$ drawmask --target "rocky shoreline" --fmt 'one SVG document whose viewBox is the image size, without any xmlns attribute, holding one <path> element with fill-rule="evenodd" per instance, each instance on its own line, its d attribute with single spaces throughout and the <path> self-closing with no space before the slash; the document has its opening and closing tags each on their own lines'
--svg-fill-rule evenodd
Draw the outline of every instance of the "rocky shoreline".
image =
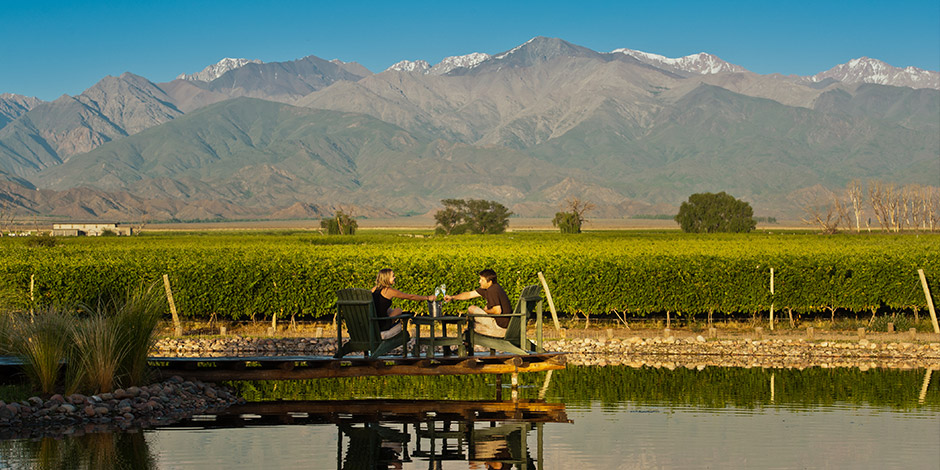
<svg viewBox="0 0 940 470">
<path fill-rule="evenodd" d="M 57 394 L 45 400 L 36 396 L 13 404 L 0 401 L 0 439 L 73 435 L 118 430 L 140 429 L 173 423 L 196 414 L 214 412 L 243 401 L 228 388 L 198 381 L 187 381 L 179 377 L 173 377 L 163 382 L 141 387 L 131 387 L 91 396 L 76 394 L 65 396 Z"/>
<path fill-rule="evenodd" d="M 681 338 L 670 336 L 665 337 L 585 338 L 549 340 L 545 342 L 545 350 L 569 353 L 566 363 L 579 366 L 603 366 L 610 365 L 668 367 L 703 367 L 710 366 L 803 368 L 807 367 L 914 368 L 940 368 L 940 342 L 922 342 L 869 339 L 842 340 L 828 339 L 771 339 L 754 340 L 749 338 L 717 339 L 708 340 L 700 335 Z M 302 355 L 330 356 L 335 349 L 335 338 L 257 338 L 233 336 L 212 338 L 165 338 L 156 343 L 155 354 L 162 356 L 185 357 Z"/>
</svg>

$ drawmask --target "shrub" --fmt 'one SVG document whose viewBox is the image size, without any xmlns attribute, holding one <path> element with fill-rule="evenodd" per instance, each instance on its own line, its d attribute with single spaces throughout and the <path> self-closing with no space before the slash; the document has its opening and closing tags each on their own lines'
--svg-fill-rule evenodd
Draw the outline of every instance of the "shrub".
<svg viewBox="0 0 940 470">
<path fill-rule="evenodd" d="M 333 218 L 321 220 L 321 228 L 326 229 L 329 235 L 354 235 L 358 227 L 358 223 L 351 215 L 346 213 L 341 210 L 337 210 Z"/>
<path fill-rule="evenodd" d="M 691 195 L 687 201 L 681 204 L 679 212 L 674 218 L 684 232 L 706 233 L 721 232 L 727 232 L 738 233 L 749 232 L 756 227 L 751 206 L 746 202 L 738 200 L 724 192 L 716 193 L 699 193 Z"/>
<path fill-rule="evenodd" d="M 494 201 L 472 199 L 466 200 L 446 199 L 442 201 L 445 209 L 435 212 L 435 219 L 438 225 L 436 232 L 444 234 L 459 234 L 463 233 L 486 234 L 497 234 L 505 232 L 509 223 L 509 217 L 513 214 L 506 207 L 499 203 Z"/>
<path fill-rule="evenodd" d="M 56 246 L 57 241 L 56 237 L 55 237 L 50 234 L 39 234 L 39 235 L 27 237 L 26 242 L 26 246 L 30 247 L 34 247 L 47 248 Z"/>
</svg>

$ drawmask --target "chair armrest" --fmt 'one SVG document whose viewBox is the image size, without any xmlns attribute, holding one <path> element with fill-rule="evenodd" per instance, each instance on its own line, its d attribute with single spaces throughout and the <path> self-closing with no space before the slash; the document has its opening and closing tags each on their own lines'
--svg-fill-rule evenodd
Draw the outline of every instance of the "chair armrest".
<svg viewBox="0 0 940 470">
<path fill-rule="evenodd" d="M 370 320 L 374 321 L 391 320 L 391 321 L 398 320 L 405 320 L 401 323 L 406 324 L 408 319 L 409 320 L 415 317 L 413 314 L 401 314 L 401 315 L 381 317 L 373 316 L 370 317 Z"/>
<path fill-rule="evenodd" d="M 467 317 L 471 318 L 478 317 L 508 318 L 522 316 L 524 313 L 509 313 L 507 314 L 467 314 Z"/>
</svg>

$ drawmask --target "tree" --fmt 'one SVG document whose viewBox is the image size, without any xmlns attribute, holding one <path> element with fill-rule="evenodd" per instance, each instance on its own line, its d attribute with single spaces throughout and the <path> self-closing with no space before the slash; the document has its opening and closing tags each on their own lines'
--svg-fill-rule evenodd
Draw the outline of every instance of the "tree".
<svg viewBox="0 0 940 470">
<path fill-rule="evenodd" d="M 321 220 L 321 228 L 326 229 L 329 235 L 353 235 L 358 227 L 358 224 L 351 214 L 348 214 L 342 210 L 337 210 L 332 218 Z"/>
<path fill-rule="evenodd" d="M 453 199 L 446 199 L 441 201 L 444 205 L 444 209 L 435 212 L 435 219 L 438 225 L 436 229 L 437 233 L 450 234 L 473 233 L 478 234 L 503 233 L 508 226 L 509 218 L 512 214 L 506 207 L 499 203 L 494 201 L 471 199 L 467 200 Z"/>
<path fill-rule="evenodd" d="M 710 233 L 715 232 L 748 232 L 754 229 L 756 225 L 753 215 L 753 211 L 749 203 L 739 200 L 724 192 L 716 193 L 699 193 L 691 195 L 687 201 L 681 204 L 679 212 L 674 218 L 684 232 Z"/>
<path fill-rule="evenodd" d="M 850 222 L 850 217 L 844 203 L 833 193 L 831 204 L 807 204 L 802 208 L 808 217 L 802 219 L 805 224 L 818 226 L 824 234 L 834 234 L 838 232 L 840 226 L 843 222 L 847 224 Z"/>
<path fill-rule="evenodd" d="M 584 202 L 577 198 L 566 200 L 567 207 L 568 211 L 557 212 L 552 222 L 554 226 L 559 228 L 562 233 L 580 233 L 582 224 L 586 221 L 584 214 L 590 210 L 594 209 L 594 205 L 588 202 Z"/>
</svg>

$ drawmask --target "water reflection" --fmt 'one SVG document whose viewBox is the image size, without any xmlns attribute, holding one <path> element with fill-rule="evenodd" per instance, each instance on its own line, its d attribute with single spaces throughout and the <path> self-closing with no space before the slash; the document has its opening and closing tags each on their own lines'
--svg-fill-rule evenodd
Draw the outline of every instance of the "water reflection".
<svg viewBox="0 0 940 470">
<path fill-rule="evenodd" d="M 133 433 L 115 432 L 113 433 L 93 433 L 61 439 L 45 438 L 37 440 L 16 440 L 0 441 L 0 455 L 5 456 L 0 462 L 0 468 L 9 468 L 4 465 L 5 459 L 12 463 L 29 462 L 28 468 L 40 470 L 77 469 L 126 470 L 135 469 L 157 469 L 143 433 Z"/>
<path fill-rule="evenodd" d="M 337 430 L 337 469 L 401 469 L 406 462 L 427 461 L 429 468 L 442 468 L 441 463 L 447 461 L 466 461 L 469 468 L 503 469 L 513 467 L 523 469 L 543 468 L 540 462 L 543 449 L 543 424 L 548 423 L 569 423 L 563 404 L 537 401 L 453 401 L 414 400 L 348 400 L 344 401 L 291 401 L 251 403 L 232 407 L 217 415 L 199 416 L 163 428 L 211 429 L 215 428 L 299 425 L 333 423 Z"/>
<path fill-rule="evenodd" d="M 655 368 L 573 367 L 552 374 L 521 375 L 519 400 L 498 400 L 502 388 L 492 377 L 470 376 L 430 377 L 392 377 L 236 384 L 240 394 L 254 401 L 213 415 L 195 416 L 184 422 L 131 434 L 71 430 L 72 435 L 38 439 L 31 432 L 20 436 L 0 433 L 0 468 L 216 468 L 224 470 L 270 468 L 401 468 L 406 469 L 509 468 L 579 470 L 609 468 L 820 468 L 934 468 L 939 460 L 940 374 L 936 370 L 782 369 L 707 368 L 703 370 Z"/>
</svg>

